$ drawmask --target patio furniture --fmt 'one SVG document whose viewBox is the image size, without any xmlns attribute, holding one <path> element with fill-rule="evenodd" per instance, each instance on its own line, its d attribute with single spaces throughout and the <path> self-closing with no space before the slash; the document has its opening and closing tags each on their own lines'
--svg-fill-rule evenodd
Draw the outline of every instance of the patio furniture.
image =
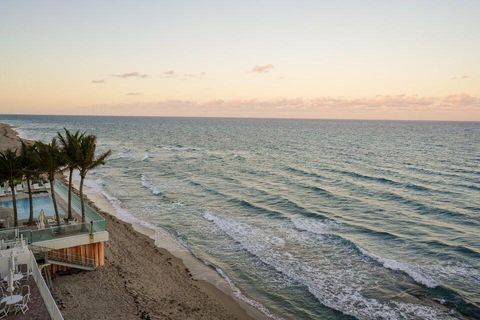
<svg viewBox="0 0 480 320">
<path fill-rule="evenodd" d="M 21 273 L 15 273 L 13 276 L 13 280 L 16 285 L 18 286 L 20 285 L 19 281 L 24 277 Z M 2 279 L 7 282 L 8 282 L 8 280 L 9 276 L 7 276 Z"/>
<path fill-rule="evenodd" d="M 30 286 L 28 285 L 24 285 L 21 287 L 20 294 L 27 297 L 28 297 L 27 302 L 31 302 L 30 295 L 31 291 L 30 290 Z"/>
<path fill-rule="evenodd" d="M 18 193 L 19 192 L 23 191 L 23 187 L 22 184 L 17 184 L 19 185 L 16 185 L 15 189 Z"/>
<path fill-rule="evenodd" d="M 26 294 L 28 295 L 23 296 L 22 298 L 20 303 L 15 304 L 15 314 L 17 314 L 19 310 L 20 311 L 24 314 L 28 311 L 28 301 L 30 298 L 30 294 Z"/>
<path fill-rule="evenodd" d="M 49 187 L 50 189 L 50 184 L 51 183 L 47 182 L 46 183 L 45 182 L 43 186 L 48 189 Z"/>
<path fill-rule="evenodd" d="M 18 265 L 17 266 L 17 272 L 23 275 L 26 280 L 28 280 L 29 276 L 28 264 L 20 264 Z"/>
<path fill-rule="evenodd" d="M 6 195 L 2 187 L 0 187 L 0 196 L 5 196 Z"/>
<path fill-rule="evenodd" d="M 23 297 L 24 296 L 18 295 L 9 295 L 5 297 L 0 301 L 0 304 L 5 302 L 7 307 L 7 313 L 9 312 L 11 307 L 17 304 L 22 301 Z"/>
<path fill-rule="evenodd" d="M 8 314 L 8 309 L 6 301 L 2 301 L 0 304 L 0 319 L 1 319 L 7 316 Z"/>
</svg>

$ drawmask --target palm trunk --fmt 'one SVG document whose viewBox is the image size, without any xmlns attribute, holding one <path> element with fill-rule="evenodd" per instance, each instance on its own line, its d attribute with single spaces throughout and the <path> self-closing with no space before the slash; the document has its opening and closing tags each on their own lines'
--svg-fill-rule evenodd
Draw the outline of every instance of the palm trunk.
<svg viewBox="0 0 480 320">
<path fill-rule="evenodd" d="M 14 214 L 14 227 L 17 227 L 18 225 L 17 207 L 16 201 L 15 188 L 13 184 L 10 184 L 10 186 L 12 193 L 12 199 Z"/>
<path fill-rule="evenodd" d="M 79 189 L 80 195 L 81 207 L 82 223 L 86 222 L 85 221 L 85 208 L 84 203 L 83 190 L 83 186 L 85 177 L 82 174 L 81 176 L 80 185 Z"/>
<path fill-rule="evenodd" d="M 72 182 L 73 168 L 70 168 L 69 175 L 68 195 L 68 220 L 72 220 L 72 206 L 71 202 L 72 186 Z"/>
<path fill-rule="evenodd" d="M 30 183 L 31 181 L 29 177 L 27 177 L 26 180 L 28 188 L 29 200 L 29 210 L 30 208 L 29 216 L 28 225 L 32 225 L 34 224 L 33 219 L 33 200 L 32 196 L 31 187 Z"/>
<path fill-rule="evenodd" d="M 50 179 L 51 194 L 54 207 L 55 214 L 58 226 L 59 224 L 60 226 L 60 219 L 58 211 L 58 207 L 57 206 L 55 193 L 54 186 L 54 179 Z"/>
</svg>

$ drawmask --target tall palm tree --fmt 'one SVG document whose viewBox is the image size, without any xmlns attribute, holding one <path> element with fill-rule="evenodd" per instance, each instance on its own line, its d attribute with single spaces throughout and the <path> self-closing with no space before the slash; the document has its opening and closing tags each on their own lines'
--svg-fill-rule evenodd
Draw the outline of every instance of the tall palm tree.
<svg viewBox="0 0 480 320">
<path fill-rule="evenodd" d="M 69 171 L 68 194 L 68 220 L 72 220 L 72 208 L 71 204 L 72 184 L 72 177 L 74 170 L 78 168 L 78 164 L 79 144 L 85 133 L 81 133 L 78 130 L 73 134 L 68 130 L 64 128 L 65 134 L 64 136 L 59 132 L 57 132 L 57 136 L 60 142 L 66 163 L 66 165 Z"/>
<path fill-rule="evenodd" d="M 45 143 L 37 141 L 35 144 L 36 146 L 36 152 L 38 156 L 40 162 L 42 166 L 42 171 L 47 174 L 50 183 L 51 193 L 56 219 L 58 224 L 60 224 L 60 218 L 59 216 L 54 185 L 55 178 L 55 174 L 60 171 L 60 170 L 65 163 L 64 158 L 59 145 L 56 138 L 53 138 L 50 143 Z"/>
<path fill-rule="evenodd" d="M 34 224 L 33 215 L 33 202 L 31 188 L 31 182 L 33 178 L 38 176 L 40 172 L 40 163 L 38 155 L 36 151 L 36 146 L 33 144 L 27 144 L 22 141 L 20 156 L 22 170 L 26 180 L 27 184 L 29 199 L 29 210 L 30 208 L 28 224 L 33 225 Z"/>
<path fill-rule="evenodd" d="M 8 149 L 5 151 L 0 153 L 0 174 L 4 180 L 7 180 L 12 193 L 12 199 L 14 214 L 14 226 L 17 227 L 18 225 L 18 217 L 16 201 L 15 188 L 15 180 L 22 178 L 22 169 L 19 156 L 16 150 Z"/>
<path fill-rule="evenodd" d="M 85 178 L 88 172 L 93 169 L 99 166 L 104 164 L 107 157 L 111 155 L 111 150 L 106 151 L 97 157 L 95 155 L 97 145 L 96 144 L 96 136 L 92 135 L 86 135 L 81 139 L 79 144 L 78 163 L 78 168 L 80 172 L 80 196 L 81 204 L 82 222 L 85 222 L 85 211 L 83 195 L 83 186 Z"/>
</svg>

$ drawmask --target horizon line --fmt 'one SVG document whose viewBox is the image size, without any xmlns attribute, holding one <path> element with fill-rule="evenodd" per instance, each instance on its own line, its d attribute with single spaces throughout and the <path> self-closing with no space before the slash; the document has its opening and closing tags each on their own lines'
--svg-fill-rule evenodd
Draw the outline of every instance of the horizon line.
<svg viewBox="0 0 480 320">
<path fill-rule="evenodd" d="M 192 119 L 232 119 L 255 120 L 307 120 L 316 121 L 320 120 L 339 121 L 380 121 L 403 122 L 446 122 L 469 123 L 473 123 L 480 122 L 480 120 L 449 120 L 427 119 L 383 119 L 367 118 L 363 119 L 355 118 L 313 118 L 267 117 L 245 117 L 223 116 L 172 116 L 150 115 L 112 115 L 108 114 L 104 115 L 88 114 L 18 114 L 8 113 L 6 114 L 0 114 L 0 116 L 41 116 L 64 117 L 105 117 L 136 118 L 169 118 Z"/>
</svg>

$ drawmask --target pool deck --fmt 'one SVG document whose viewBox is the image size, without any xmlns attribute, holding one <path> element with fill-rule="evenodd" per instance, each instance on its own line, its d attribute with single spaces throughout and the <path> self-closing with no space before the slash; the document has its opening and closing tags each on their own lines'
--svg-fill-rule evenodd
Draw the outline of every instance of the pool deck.
<svg viewBox="0 0 480 320">
<path fill-rule="evenodd" d="M 4 223 L 4 227 L 13 227 L 14 224 L 13 219 L 13 209 L 4 207 L 0 207 L 0 223 L 3 219 Z M 59 208 L 60 214 L 60 218 L 62 219 L 66 216 L 67 208 L 67 203 L 65 203 L 61 197 L 57 197 L 57 204 Z M 40 192 L 32 193 L 33 198 L 47 197 L 47 196 L 51 199 L 50 191 L 44 190 Z M 16 200 L 28 199 L 28 192 L 18 192 L 16 195 Z M 0 202 L 11 202 L 12 198 L 11 195 L 0 197 Z M 28 218 L 19 218 L 18 221 L 19 226 L 26 224 L 28 222 Z M 72 213 L 77 220 L 81 220 L 81 217 L 74 209 Z M 51 218 L 55 219 L 54 213 L 47 215 L 47 218 Z M 35 203 L 34 208 L 36 214 L 38 215 L 38 210 L 35 210 Z M 36 215 L 34 218 L 36 222 Z"/>
</svg>

